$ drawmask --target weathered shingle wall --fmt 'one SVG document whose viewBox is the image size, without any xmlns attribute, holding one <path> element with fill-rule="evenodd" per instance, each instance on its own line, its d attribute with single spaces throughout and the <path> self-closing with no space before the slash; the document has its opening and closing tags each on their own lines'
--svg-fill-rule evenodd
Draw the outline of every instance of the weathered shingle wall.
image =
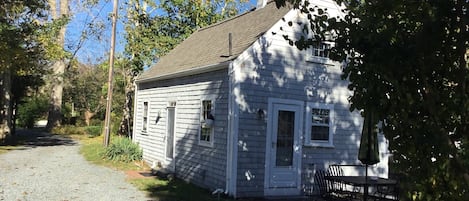
<svg viewBox="0 0 469 201">
<path fill-rule="evenodd" d="M 175 133 L 176 141 L 174 162 L 177 176 L 198 185 L 212 189 L 217 188 L 224 188 L 225 184 L 226 158 L 226 146 L 228 107 L 227 97 L 228 95 L 227 70 L 219 70 L 219 71 L 168 80 L 140 84 L 137 95 L 135 127 L 136 131 L 135 141 L 138 142 L 143 149 L 143 156 L 145 161 L 151 164 L 154 161 L 164 163 L 165 159 L 164 151 L 165 147 L 164 138 L 166 134 L 166 108 L 169 101 L 176 101 L 176 114 Z M 200 114 L 201 100 L 207 98 L 213 98 L 215 101 L 215 109 L 214 142 L 213 147 L 199 145 L 198 136 L 200 121 Z M 140 128 L 142 123 L 143 104 L 146 100 L 149 104 L 149 124 L 147 133 L 142 133 Z M 156 123 L 157 114 L 160 113 L 161 119 Z"/>
<path fill-rule="evenodd" d="M 241 92 L 238 96 L 237 103 L 240 109 L 239 116 L 238 149 L 237 195 L 241 197 L 264 196 L 265 161 L 266 139 L 268 120 L 263 121 L 258 119 L 256 115 L 258 109 L 267 110 L 269 98 L 275 98 L 295 100 L 307 103 L 324 103 L 333 105 L 334 118 L 333 131 L 333 147 L 315 147 L 302 143 L 302 186 L 307 187 L 312 185 L 312 177 L 315 170 L 327 168 L 331 164 L 359 164 L 357 156 L 362 124 L 362 118 L 358 112 L 350 112 L 348 98 L 352 92 L 347 89 L 348 81 L 341 79 L 342 67 L 340 62 L 330 62 L 326 64 L 310 62 L 308 58 L 309 50 L 300 51 L 296 47 L 290 46 L 283 37 L 284 33 L 293 38 L 300 36 L 294 30 L 302 27 L 289 27 L 286 22 L 281 22 L 270 30 L 249 49 L 235 61 L 235 85 Z M 387 174 L 387 154 L 385 140 L 381 135 L 381 144 L 383 161 L 378 165 L 376 173 L 383 175 Z M 290 13 L 284 18 L 293 20 L 300 15 Z M 305 130 L 305 122 L 301 122 L 301 129 Z M 302 140 L 307 137 L 303 131 Z M 305 113 L 304 120 L 308 121 Z"/>
</svg>

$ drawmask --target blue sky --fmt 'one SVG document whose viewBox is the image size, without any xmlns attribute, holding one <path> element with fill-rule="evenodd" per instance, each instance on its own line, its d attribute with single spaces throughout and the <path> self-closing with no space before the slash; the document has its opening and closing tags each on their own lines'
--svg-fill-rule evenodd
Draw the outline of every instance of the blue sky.
<svg viewBox="0 0 469 201">
<path fill-rule="evenodd" d="M 81 34 L 83 30 L 87 30 L 87 24 L 102 25 L 103 29 L 98 31 L 88 39 L 83 42 L 82 46 L 76 53 L 76 58 L 81 62 L 87 64 L 96 64 L 109 59 L 108 54 L 110 49 L 111 29 L 111 21 L 110 16 L 112 12 L 113 3 L 112 0 L 99 0 L 99 4 L 90 9 L 86 9 L 81 6 L 75 4 L 70 6 L 73 17 L 67 28 L 66 39 L 66 43 L 65 45 L 67 49 L 72 51 L 76 50 L 79 43 Z M 123 52 L 125 42 L 123 36 L 124 34 L 123 25 L 120 20 L 117 25 L 116 36 L 116 56 Z M 255 7 L 257 0 L 250 0 L 250 7 Z M 119 0 L 120 8 L 124 5 L 125 0 Z M 124 14 L 120 9 L 119 17 Z"/>
</svg>

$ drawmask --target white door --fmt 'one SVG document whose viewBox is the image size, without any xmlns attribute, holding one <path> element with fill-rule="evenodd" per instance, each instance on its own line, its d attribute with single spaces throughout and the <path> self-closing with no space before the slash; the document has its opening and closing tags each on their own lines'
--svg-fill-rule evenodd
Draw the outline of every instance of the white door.
<svg viewBox="0 0 469 201">
<path fill-rule="evenodd" d="M 300 194 L 301 178 L 300 166 L 301 158 L 301 146 L 300 141 L 303 109 L 303 104 L 294 102 L 290 103 L 278 103 L 272 102 L 269 106 L 271 113 L 268 132 L 267 134 L 266 153 L 266 178 L 265 183 L 268 187 L 264 190 L 266 195 L 296 195 Z"/>
<path fill-rule="evenodd" d="M 167 130 L 165 138 L 166 143 L 165 141 L 166 146 L 165 150 L 165 154 L 167 166 L 167 170 L 174 171 L 174 166 L 175 168 L 174 161 L 174 144 L 175 124 L 175 107 L 168 107 L 167 110 Z"/>
</svg>

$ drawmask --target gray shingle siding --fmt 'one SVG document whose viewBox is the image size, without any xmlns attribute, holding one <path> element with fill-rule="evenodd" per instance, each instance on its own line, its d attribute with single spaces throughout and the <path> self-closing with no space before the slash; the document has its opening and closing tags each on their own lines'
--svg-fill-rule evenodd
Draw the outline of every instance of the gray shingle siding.
<svg viewBox="0 0 469 201">
<path fill-rule="evenodd" d="M 287 25 L 289 20 L 299 19 L 300 15 L 295 11 L 289 11 L 286 16 L 256 40 L 248 49 L 236 54 L 236 58 L 230 65 L 230 72 L 226 69 L 206 73 L 149 82 L 142 82 L 146 79 L 157 79 L 159 70 L 170 73 L 181 73 L 177 70 L 189 70 L 199 67 L 184 63 L 183 67 L 176 65 L 174 69 L 153 69 L 145 79 L 141 79 L 136 94 L 134 131 L 135 139 L 144 150 L 144 158 L 148 163 L 165 160 L 166 108 L 169 101 L 176 101 L 176 172 L 177 176 L 200 186 L 212 189 L 225 188 L 227 166 L 227 136 L 233 137 L 237 157 L 232 160 L 236 167 L 236 192 L 228 192 L 238 197 L 263 197 L 267 186 L 264 186 L 266 169 L 266 147 L 267 129 L 269 125 L 269 98 L 295 100 L 298 105 L 310 103 L 323 103 L 333 105 L 333 147 L 314 147 L 303 142 L 308 136 L 305 132 L 305 121 L 312 121 L 306 118 L 306 111 L 303 107 L 303 122 L 300 122 L 301 132 L 301 188 L 304 194 L 315 193 L 313 179 L 316 170 L 325 169 L 331 164 L 358 164 L 357 156 L 362 124 L 362 118 L 358 112 L 349 112 L 348 97 L 352 94 L 347 88 L 348 82 L 341 79 L 342 67 L 340 63 L 317 64 L 309 61 L 310 50 L 301 51 L 291 45 L 283 38 L 284 33 L 295 39 L 301 32 L 301 27 L 294 22 L 292 27 Z M 203 97 L 215 99 L 215 109 L 214 144 L 210 147 L 199 145 L 198 137 L 200 122 L 200 102 Z M 141 133 L 143 106 L 144 101 L 149 103 L 148 133 Z M 382 159 L 388 153 L 384 137 L 380 136 L 380 148 Z M 375 168 L 377 173 L 387 173 L 387 158 Z M 338 8 L 329 0 L 320 0 L 316 2 L 333 10 Z M 259 109 L 266 111 L 266 119 L 258 119 L 257 113 Z M 232 113 L 233 121 L 228 122 L 229 109 L 233 109 Z M 226 30 L 214 27 L 215 31 L 225 35 Z M 161 118 L 157 124 L 154 122 L 160 110 Z M 189 48 L 183 48 L 183 52 L 194 52 Z M 178 58 L 185 55 L 174 54 L 171 58 Z M 233 190 L 230 181 L 226 190 Z M 269 12 L 265 12 L 258 17 L 266 17 Z M 232 58 L 224 58 L 223 61 L 231 61 Z M 209 43 L 211 41 L 196 41 Z M 190 37 L 193 43 L 194 37 Z M 215 53 L 218 61 L 218 53 Z M 211 62 L 215 65 L 219 62 Z M 269 9 L 273 8 L 271 3 Z"/>
<path fill-rule="evenodd" d="M 175 153 L 175 167 L 176 175 L 185 180 L 210 189 L 219 188 L 224 188 L 225 184 L 226 166 L 226 146 L 228 106 L 228 84 L 227 69 L 213 72 L 166 80 L 157 81 L 146 83 L 141 83 L 138 88 L 136 104 L 136 117 L 135 121 L 136 131 L 135 141 L 138 142 L 143 149 L 144 160 L 150 164 L 154 161 L 165 161 L 165 148 L 164 137 L 166 134 L 166 108 L 169 101 L 176 101 L 176 111 L 175 136 L 176 140 Z M 215 101 L 215 111 L 214 140 L 213 147 L 201 146 L 198 139 L 200 120 L 200 113 L 201 101 L 205 98 L 213 98 Z M 149 102 L 148 133 L 141 133 L 143 106 L 143 102 Z M 161 118 L 158 123 L 155 123 L 159 111 Z"/>
<path fill-rule="evenodd" d="M 333 104 L 333 109 L 335 113 L 334 125 L 335 131 L 333 135 L 334 148 L 324 148 L 302 145 L 302 185 L 305 191 L 312 187 L 312 177 L 316 169 L 325 169 L 330 164 L 358 164 L 356 157 L 360 137 L 361 125 L 361 116 L 357 113 L 350 113 L 347 98 L 351 93 L 347 88 L 348 82 L 341 79 L 342 71 L 341 64 L 327 65 L 308 62 L 305 56 L 310 52 L 301 51 L 289 45 L 280 34 L 273 35 L 268 32 L 262 37 L 247 52 L 246 57 L 241 56 L 234 64 L 238 67 L 237 76 L 243 78 L 238 84 L 245 103 L 239 113 L 238 154 L 238 168 L 237 195 L 241 197 L 264 196 L 264 186 L 266 130 L 268 125 L 268 120 L 264 121 L 258 120 L 256 114 L 258 109 L 268 110 L 268 98 L 281 98 L 301 101 L 305 103 L 309 102 Z M 301 121 L 301 127 L 304 131 L 305 123 Z M 311 193 L 311 189 L 305 193 Z M 306 137 L 304 132 L 302 138 Z"/>
</svg>

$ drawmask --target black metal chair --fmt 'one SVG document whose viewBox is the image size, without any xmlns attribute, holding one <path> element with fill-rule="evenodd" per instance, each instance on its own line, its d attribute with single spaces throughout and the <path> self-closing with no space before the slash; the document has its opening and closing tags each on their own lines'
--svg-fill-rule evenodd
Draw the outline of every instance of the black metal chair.
<svg viewBox="0 0 469 201">
<path fill-rule="evenodd" d="M 328 197 L 330 196 L 329 193 L 328 183 L 325 178 L 325 177 L 327 174 L 328 173 L 324 170 L 317 170 L 314 176 L 315 184 L 317 184 L 320 196 L 323 197 Z"/>
<path fill-rule="evenodd" d="M 335 197 L 347 200 L 354 200 L 358 198 L 360 193 L 358 188 L 349 189 L 345 183 L 335 181 L 333 182 L 328 182 L 330 195 L 334 195 L 334 197 Z M 341 167 L 356 167 L 354 166 L 360 167 L 356 165 L 330 165 L 328 169 L 326 174 L 329 176 L 345 176 L 344 171 Z"/>
<path fill-rule="evenodd" d="M 338 165 L 330 165 L 327 171 L 327 175 L 332 176 L 344 176 L 344 172 L 342 168 Z M 345 191 L 346 188 L 345 184 L 344 184 L 340 182 L 330 182 L 330 189 L 335 192 L 341 192 Z"/>
<path fill-rule="evenodd" d="M 374 193 L 374 197 L 378 198 L 375 200 L 399 200 L 399 190 L 398 185 L 394 185 L 396 186 L 379 186 L 376 188 L 376 192 Z"/>
</svg>

